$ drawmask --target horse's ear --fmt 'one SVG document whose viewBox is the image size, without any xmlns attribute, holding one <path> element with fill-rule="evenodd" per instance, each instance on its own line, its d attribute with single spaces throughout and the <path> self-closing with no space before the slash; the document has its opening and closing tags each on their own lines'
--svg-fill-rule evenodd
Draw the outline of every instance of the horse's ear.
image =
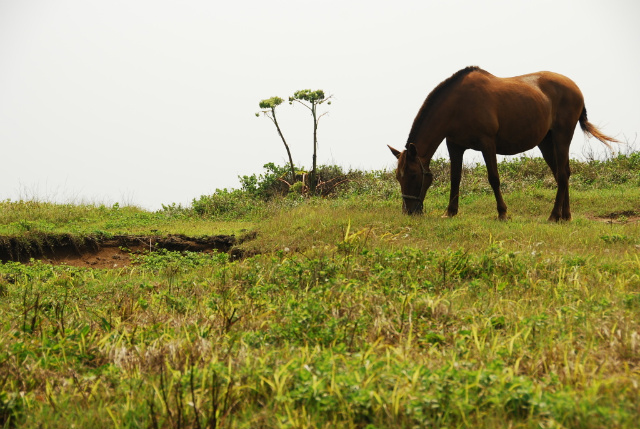
<svg viewBox="0 0 640 429">
<path fill-rule="evenodd" d="M 401 152 L 388 145 L 387 145 L 393 154 L 396 158 L 399 158 L 401 154 Z"/>
<path fill-rule="evenodd" d="M 416 146 L 412 143 L 409 143 L 407 146 L 407 151 L 409 156 L 412 157 L 412 158 L 417 156 L 417 150 Z"/>
</svg>

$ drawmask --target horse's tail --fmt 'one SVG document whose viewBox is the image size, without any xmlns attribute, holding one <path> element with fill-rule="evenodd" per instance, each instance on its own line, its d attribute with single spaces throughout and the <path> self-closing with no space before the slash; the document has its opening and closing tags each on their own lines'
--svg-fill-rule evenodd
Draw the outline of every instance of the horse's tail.
<svg viewBox="0 0 640 429">
<path fill-rule="evenodd" d="M 595 126 L 588 121 L 586 107 L 583 107 L 583 109 L 579 119 L 580 126 L 584 133 L 588 136 L 594 137 L 600 141 L 604 144 L 610 149 L 612 148 L 609 142 L 615 143 L 619 143 L 621 142 L 604 134 Z"/>
</svg>

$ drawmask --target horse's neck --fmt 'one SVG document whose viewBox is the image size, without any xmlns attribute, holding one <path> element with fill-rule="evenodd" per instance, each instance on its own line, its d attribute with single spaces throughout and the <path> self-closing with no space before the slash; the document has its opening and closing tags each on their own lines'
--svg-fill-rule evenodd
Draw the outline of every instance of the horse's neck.
<svg viewBox="0 0 640 429">
<path fill-rule="evenodd" d="M 445 126 L 447 122 L 446 120 L 436 113 L 425 118 L 420 125 L 419 131 L 416 136 L 414 143 L 419 157 L 430 162 L 438 148 L 446 136 Z"/>
</svg>

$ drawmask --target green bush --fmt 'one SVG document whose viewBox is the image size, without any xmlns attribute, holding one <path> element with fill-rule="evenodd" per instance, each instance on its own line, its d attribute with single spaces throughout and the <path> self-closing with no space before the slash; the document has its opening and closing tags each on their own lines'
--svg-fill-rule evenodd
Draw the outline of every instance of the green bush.
<svg viewBox="0 0 640 429">
<path fill-rule="evenodd" d="M 239 176 L 239 178 L 243 191 L 253 197 L 264 200 L 268 200 L 276 196 L 286 195 L 288 193 L 290 184 L 283 180 L 289 173 L 289 166 L 278 166 L 273 163 L 268 163 L 263 166 L 266 172 L 259 175 L 253 174 L 249 176 Z"/>
<path fill-rule="evenodd" d="M 239 190 L 217 189 L 213 195 L 203 195 L 198 199 L 194 199 L 192 203 L 192 208 L 195 214 L 202 216 L 207 216 L 233 219 L 244 218 L 261 210 L 263 206 L 255 197 L 243 190 Z"/>
</svg>

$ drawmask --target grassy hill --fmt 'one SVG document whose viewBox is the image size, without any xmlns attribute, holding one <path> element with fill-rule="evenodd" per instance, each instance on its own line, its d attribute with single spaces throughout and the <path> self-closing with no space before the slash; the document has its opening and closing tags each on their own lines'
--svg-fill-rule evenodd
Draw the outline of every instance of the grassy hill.
<svg viewBox="0 0 640 429">
<path fill-rule="evenodd" d="M 555 194 L 553 179 L 541 159 L 523 158 L 499 164 L 510 221 L 497 222 L 494 199 L 483 166 L 465 167 L 459 216 L 443 220 L 448 197 L 448 163 L 434 162 L 435 182 L 426 199 L 424 217 L 403 217 L 398 187 L 391 172 L 345 172 L 335 166 L 322 169 L 323 197 L 308 197 L 299 185 L 290 190 L 278 180 L 280 167 L 269 165 L 262 174 L 242 178 L 242 189 L 224 190 L 194 200 L 190 207 L 169 205 L 154 213 L 132 207 L 63 205 L 36 201 L 0 202 L 0 246 L 55 247 L 56 240 L 100 240 L 119 235 L 154 236 L 173 234 L 196 236 L 225 234 L 251 237 L 236 246 L 244 257 L 236 259 L 226 253 L 178 252 L 163 249 L 131 255 L 131 263 L 111 270 L 47 264 L 36 259 L 27 264 L 5 260 L 0 266 L 0 427 L 237 428 L 411 428 L 415 427 L 608 428 L 637 427 L 640 410 L 640 153 L 630 153 L 603 161 L 573 162 L 571 185 L 573 222 L 553 224 L 547 222 Z"/>
</svg>

